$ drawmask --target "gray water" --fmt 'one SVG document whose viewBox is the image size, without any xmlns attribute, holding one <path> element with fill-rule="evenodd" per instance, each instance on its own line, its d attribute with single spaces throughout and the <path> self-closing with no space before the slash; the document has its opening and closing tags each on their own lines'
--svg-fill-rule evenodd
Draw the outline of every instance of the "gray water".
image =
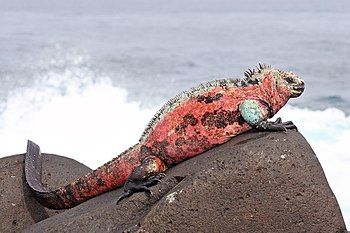
<svg viewBox="0 0 350 233">
<path fill-rule="evenodd" d="M 64 70 L 75 62 L 63 59 L 61 63 L 57 61 L 67 53 L 82 54 L 90 57 L 82 65 L 111 78 L 114 85 L 127 89 L 131 100 L 141 101 L 144 106 L 155 106 L 181 91 L 205 80 L 227 76 L 242 77 L 245 70 L 254 66 L 259 62 L 271 64 L 276 67 L 296 72 L 305 79 L 307 89 L 303 97 L 293 102 L 297 106 L 321 109 L 334 106 L 350 114 L 350 82 L 348 81 L 350 72 L 350 2 L 346 0 L 328 1 L 305 1 L 301 0 L 289 1 L 216 1 L 203 0 L 193 1 L 184 0 L 178 1 L 148 1 L 142 0 L 132 1 L 74 1 L 62 0 L 58 1 L 34 0 L 8 1 L 0 0 L 0 103 L 7 100 L 9 92 L 22 87 L 41 85 L 36 82 L 43 72 Z M 54 63 L 49 63 L 50 59 L 57 59 Z"/>
</svg>

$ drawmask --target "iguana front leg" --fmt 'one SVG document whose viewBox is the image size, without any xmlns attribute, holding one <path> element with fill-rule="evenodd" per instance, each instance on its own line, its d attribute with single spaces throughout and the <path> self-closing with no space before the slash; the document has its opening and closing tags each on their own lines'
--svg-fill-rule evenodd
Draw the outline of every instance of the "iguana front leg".
<svg viewBox="0 0 350 233">
<path fill-rule="evenodd" d="M 145 192 L 148 196 L 152 196 L 152 191 L 148 188 L 159 183 L 160 181 L 166 174 L 162 173 L 165 169 L 165 165 L 158 157 L 154 156 L 149 156 L 144 159 L 139 166 L 134 169 L 128 178 L 124 185 L 124 189 L 125 193 L 118 198 L 117 204 L 122 200 L 127 197 L 128 197 L 137 192 Z"/>
<path fill-rule="evenodd" d="M 267 121 L 267 119 L 271 117 L 271 110 L 268 105 L 268 104 L 263 101 L 255 100 L 246 100 L 239 106 L 239 110 L 241 115 L 246 122 L 253 127 L 259 129 L 273 131 L 285 131 L 288 129 L 297 129 L 297 128 L 292 121 L 282 122 L 281 117 L 277 118 L 274 122 Z"/>
<path fill-rule="evenodd" d="M 297 128 L 292 121 L 282 122 L 282 120 L 279 116 L 274 122 L 264 121 L 260 122 L 256 127 L 256 128 L 265 130 L 276 131 L 285 131 L 288 129 L 296 129 L 297 131 Z"/>
</svg>

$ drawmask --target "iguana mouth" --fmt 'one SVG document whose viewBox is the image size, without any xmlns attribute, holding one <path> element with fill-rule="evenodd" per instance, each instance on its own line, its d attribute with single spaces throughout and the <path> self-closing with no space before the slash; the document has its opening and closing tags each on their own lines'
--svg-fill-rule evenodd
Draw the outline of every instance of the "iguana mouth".
<svg viewBox="0 0 350 233">
<path fill-rule="evenodd" d="M 293 90 L 298 91 L 302 91 L 300 92 L 304 91 L 304 85 L 301 86 L 293 87 Z"/>
<path fill-rule="evenodd" d="M 302 94 L 305 88 L 303 81 L 301 84 L 297 85 L 292 87 L 291 93 L 292 93 L 291 97 L 293 98 L 298 97 Z"/>
</svg>

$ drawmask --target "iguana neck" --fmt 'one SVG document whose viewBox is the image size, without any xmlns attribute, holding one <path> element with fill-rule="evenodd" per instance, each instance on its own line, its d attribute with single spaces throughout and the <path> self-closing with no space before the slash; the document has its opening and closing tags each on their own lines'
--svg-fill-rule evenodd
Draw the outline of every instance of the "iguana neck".
<svg viewBox="0 0 350 233">
<path fill-rule="evenodd" d="M 278 87 L 274 78 L 273 77 L 272 73 L 271 71 L 265 74 L 266 75 L 262 82 L 260 87 L 265 94 L 266 98 L 268 98 L 264 100 L 270 104 L 272 117 L 274 115 L 287 103 L 290 98 L 290 93 L 287 88 L 283 87 Z"/>
</svg>

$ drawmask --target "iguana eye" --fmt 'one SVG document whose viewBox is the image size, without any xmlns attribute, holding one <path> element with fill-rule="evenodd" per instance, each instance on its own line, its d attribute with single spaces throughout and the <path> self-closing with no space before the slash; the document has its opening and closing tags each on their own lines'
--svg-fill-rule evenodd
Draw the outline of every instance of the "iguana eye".
<svg viewBox="0 0 350 233">
<path fill-rule="evenodd" d="M 259 83 L 258 79 L 252 79 L 247 82 L 250 84 L 254 84 L 252 85 L 258 84 L 259 84 Z"/>
<path fill-rule="evenodd" d="M 294 83 L 294 79 L 290 77 L 286 77 L 285 80 L 289 83 Z"/>
</svg>

